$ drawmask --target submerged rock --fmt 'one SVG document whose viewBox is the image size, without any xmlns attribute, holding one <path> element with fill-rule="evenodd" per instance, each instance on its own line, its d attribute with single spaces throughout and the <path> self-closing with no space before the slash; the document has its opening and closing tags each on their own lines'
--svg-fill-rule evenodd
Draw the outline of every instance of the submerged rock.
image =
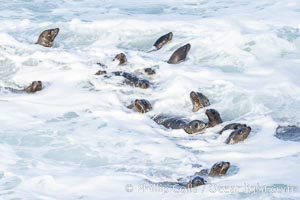
<svg viewBox="0 0 300 200">
<path fill-rule="evenodd" d="M 300 142 L 300 127 L 296 126 L 278 126 L 276 130 L 275 137 L 277 137 L 279 139 L 287 141 L 295 141 Z"/>
</svg>

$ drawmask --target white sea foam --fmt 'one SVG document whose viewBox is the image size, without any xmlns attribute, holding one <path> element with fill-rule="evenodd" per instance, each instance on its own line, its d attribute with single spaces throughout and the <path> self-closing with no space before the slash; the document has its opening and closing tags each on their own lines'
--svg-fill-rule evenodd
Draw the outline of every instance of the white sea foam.
<svg viewBox="0 0 300 200">
<path fill-rule="evenodd" d="M 225 186 L 256 185 L 274 187 L 299 187 L 299 142 L 282 141 L 273 136 L 277 125 L 300 125 L 300 47 L 300 4 L 298 0 L 264 0 L 260 1 L 238 0 L 229 1 L 205 0 L 196 2 L 191 0 L 175 1 L 171 0 L 113 1 L 94 1 L 88 0 L 43 2 L 31 0 L 27 1 L 0 1 L 0 86 L 23 87 L 35 80 L 43 80 L 46 88 L 34 94 L 13 94 L 0 91 L 0 199 L 9 199 L 172 199 L 225 199 L 296 199 L 300 197 L 299 189 L 284 193 L 268 192 L 215 192 L 210 185 Z M 202 92 L 210 99 L 211 107 L 219 110 L 225 124 L 240 122 L 253 127 L 248 139 L 241 143 L 230 145 L 223 143 L 230 132 L 225 132 L 221 137 L 217 133 L 224 125 L 208 129 L 204 134 L 188 136 L 183 130 L 167 130 L 156 124 L 151 117 L 159 113 L 175 114 L 190 119 L 206 120 L 205 109 L 193 114 L 189 94 L 192 90 Z M 144 184 L 174 181 L 189 176 L 222 160 L 232 163 L 228 176 L 220 178 L 208 178 L 208 184 L 198 188 L 197 192 L 177 190 L 167 192 L 162 189 L 142 189 Z M 123 70 L 136 73 L 152 82 L 152 88 L 145 90 L 123 85 L 120 77 L 105 78 L 93 75 L 101 68 L 96 62 L 105 63 L 107 71 Z M 47 48 L 34 44 L 42 30 L 60 27 L 54 48 Z M 135 113 L 125 107 L 135 98 L 145 98 L 152 102 L 154 110 L 145 114 Z M 192 45 L 186 61 L 176 65 L 170 65 L 166 63 L 173 51 L 188 42 Z M 159 51 L 147 53 L 157 38 L 171 31 L 174 35 L 173 40 Z M 129 60 L 126 66 L 116 66 L 112 61 L 115 55 L 123 51 Z M 140 73 L 143 68 L 155 66 L 157 74 L 151 78 Z"/>
</svg>

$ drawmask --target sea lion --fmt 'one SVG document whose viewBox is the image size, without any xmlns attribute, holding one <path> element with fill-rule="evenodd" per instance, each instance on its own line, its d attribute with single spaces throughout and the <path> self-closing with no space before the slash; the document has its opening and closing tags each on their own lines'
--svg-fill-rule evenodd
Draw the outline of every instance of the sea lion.
<svg viewBox="0 0 300 200">
<path fill-rule="evenodd" d="M 175 116 L 171 116 L 160 114 L 151 118 L 157 123 L 164 126 L 165 128 L 174 129 L 184 129 L 188 134 L 199 133 L 197 132 L 204 133 L 203 132 L 206 128 L 215 126 L 218 124 L 222 123 L 222 121 L 219 113 L 214 109 L 209 109 L 205 111 L 208 118 L 208 123 L 198 120 L 194 120 L 190 122 L 186 119 Z"/>
<path fill-rule="evenodd" d="M 46 47 L 52 47 L 53 45 L 54 40 L 58 34 L 59 32 L 59 28 L 54 28 L 56 29 L 51 29 L 45 30 L 41 33 L 36 43 L 37 44 L 39 44 Z"/>
<path fill-rule="evenodd" d="M 220 162 L 218 162 L 213 165 L 208 175 L 213 177 L 217 176 L 221 176 L 226 174 L 230 166 L 230 162 L 226 162 L 222 161 Z"/>
<path fill-rule="evenodd" d="M 33 81 L 31 84 L 23 89 L 17 89 L 9 87 L 4 87 L 4 89 L 11 91 L 9 92 L 18 93 L 24 93 L 22 92 L 30 93 L 34 93 L 43 89 L 43 86 L 42 81 Z"/>
<path fill-rule="evenodd" d="M 172 117 L 165 115 L 158 115 L 151 118 L 158 124 L 162 125 L 166 128 L 173 129 L 184 129 L 185 132 L 189 134 L 197 133 L 203 131 L 206 127 L 206 123 L 205 123 L 202 121 L 198 120 L 194 120 L 190 122 L 187 120 L 182 118 L 176 117 Z"/>
<path fill-rule="evenodd" d="M 201 170 L 200 173 L 201 174 L 211 176 L 213 177 L 218 176 L 222 176 L 226 174 L 230 166 L 230 162 L 226 162 L 222 161 L 216 163 L 210 168 L 209 172 L 205 170 Z"/>
<path fill-rule="evenodd" d="M 126 55 L 124 53 L 121 53 L 117 54 L 113 60 L 114 61 L 118 61 L 119 62 L 118 65 L 122 65 L 126 63 L 127 61 Z"/>
<path fill-rule="evenodd" d="M 174 189 L 180 189 L 180 190 L 184 189 L 188 189 L 203 185 L 207 182 L 205 179 L 200 176 L 190 176 L 192 177 L 185 178 L 181 178 L 177 179 L 177 181 L 173 182 L 175 181 L 170 182 L 168 181 L 164 182 L 160 182 L 156 183 L 150 181 L 149 180 L 150 184 L 159 185 L 162 187 Z"/>
<path fill-rule="evenodd" d="M 219 113 L 214 109 L 207 109 L 205 113 L 207 116 L 209 121 L 208 122 L 208 127 L 213 127 L 217 125 L 222 123 L 222 120 Z"/>
<path fill-rule="evenodd" d="M 185 60 L 186 57 L 191 47 L 191 46 L 189 43 L 177 49 L 171 56 L 168 61 L 169 64 L 176 64 L 184 60 Z"/>
<path fill-rule="evenodd" d="M 104 64 L 100 62 L 96 63 L 96 64 L 103 68 L 107 68 L 108 67 Z"/>
<path fill-rule="evenodd" d="M 278 126 L 276 130 L 275 137 L 277 137 L 279 139 L 287 141 L 295 141 L 299 142 L 300 140 L 300 127 L 296 126 L 291 126 L 291 125 L 289 126 Z"/>
<path fill-rule="evenodd" d="M 144 113 L 148 112 L 153 109 L 152 108 L 151 104 L 148 100 L 142 99 L 136 99 L 133 103 L 126 107 L 133 110 L 136 112 Z"/>
<path fill-rule="evenodd" d="M 173 37 L 173 33 L 171 32 L 169 32 L 169 33 L 162 36 L 158 39 L 156 41 L 153 45 L 156 49 L 154 50 L 158 50 L 160 49 L 170 41 L 171 41 Z"/>
<path fill-rule="evenodd" d="M 96 72 L 95 75 L 103 75 L 107 74 L 107 71 L 103 70 L 100 70 Z"/>
<path fill-rule="evenodd" d="M 225 143 L 228 144 L 233 144 L 243 141 L 247 138 L 251 131 L 251 127 L 241 127 L 241 128 L 234 130 L 229 136 L 226 140 Z"/>
<path fill-rule="evenodd" d="M 211 168 L 212 169 L 204 169 L 199 172 L 197 172 L 192 176 L 186 178 L 191 180 L 187 183 L 187 187 L 190 188 L 191 188 L 203 185 L 207 182 L 206 181 L 202 176 L 206 177 L 207 176 L 215 177 L 220 176 L 226 175 L 227 172 L 230 167 L 230 162 L 226 162 L 222 161 L 214 164 Z M 179 181 L 180 184 L 181 182 L 182 178 L 177 180 Z"/>
<path fill-rule="evenodd" d="M 192 102 L 193 106 L 192 112 L 196 112 L 200 109 L 202 108 L 210 105 L 210 103 L 207 97 L 201 93 L 192 91 L 190 94 L 190 98 Z"/>
<path fill-rule="evenodd" d="M 207 182 L 203 179 L 203 178 L 199 176 L 195 176 L 192 180 L 188 182 L 186 187 L 188 188 L 192 188 L 203 185 Z"/>
<path fill-rule="evenodd" d="M 125 72 L 119 71 L 115 71 L 117 72 L 112 72 L 113 75 L 117 76 L 121 76 L 125 78 L 125 83 L 132 86 L 139 87 L 143 89 L 146 89 L 150 87 L 150 82 L 148 80 L 144 79 L 138 77 L 133 74 Z"/>
<path fill-rule="evenodd" d="M 181 178 L 177 179 L 177 182 L 164 182 L 160 183 L 161 185 L 174 188 L 183 188 L 181 187 L 188 188 L 193 188 L 198 186 L 205 185 L 207 181 L 203 178 L 203 176 L 206 177 L 208 176 L 215 177 L 226 175 L 227 172 L 230 167 L 230 162 L 226 162 L 223 161 L 219 162 L 218 162 L 213 165 L 210 170 L 208 169 L 204 169 L 199 172 L 196 172 L 194 175 L 183 178 Z"/>
<path fill-rule="evenodd" d="M 151 84 L 148 80 L 140 78 L 133 74 L 121 71 L 114 71 L 116 72 L 112 72 L 109 74 L 116 76 L 121 76 L 125 78 L 125 79 L 124 83 L 133 86 L 138 87 L 144 89 L 145 89 L 149 88 Z M 99 70 L 99 71 L 94 74 L 97 75 L 106 75 L 106 77 L 110 77 L 110 76 L 105 74 L 107 74 L 107 71 L 103 70 Z"/>
<path fill-rule="evenodd" d="M 228 162 L 220 161 L 222 162 L 218 162 L 213 165 L 210 170 L 208 169 L 204 169 L 199 172 L 196 173 L 196 175 L 204 175 L 208 176 L 207 175 L 212 177 L 221 176 L 225 175 L 230 167 L 230 162 Z"/>
<path fill-rule="evenodd" d="M 155 69 L 148 67 L 150 68 L 146 68 L 144 69 L 144 73 L 150 76 L 153 75 L 157 74 L 156 73 Z"/>
<path fill-rule="evenodd" d="M 224 131 L 232 129 L 235 130 L 240 128 L 247 127 L 247 125 L 245 124 L 236 123 L 232 123 L 227 125 L 218 133 L 221 134 L 224 132 Z"/>
</svg>

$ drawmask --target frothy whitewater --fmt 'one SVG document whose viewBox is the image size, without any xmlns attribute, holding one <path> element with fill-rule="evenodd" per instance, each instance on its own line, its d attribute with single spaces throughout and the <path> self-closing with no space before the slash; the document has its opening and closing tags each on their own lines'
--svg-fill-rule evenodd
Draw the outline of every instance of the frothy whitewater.
<svg viewBox="0 0 300 200">
<path fill-rule="evenodd" d="M 0 199 L 36 199 L 45 200 L 68 199 L 271 199 L 300 199 L 299 187 L 300 183 L 300 142 L 284 141 L 273 136 L 278 125 L 300 125 L 300 2 L 296 0 L 242 0 L 160 1 L 156 0 L 124 1 L 65 0 L 49 1 L 30 0 L 24 1 L 14 0 L 8 1 L 0 0 L 0 86 L 25 86 L 36 80 L 43 80 L 46 88 L 34 94 L 16 94 L 0 91 Z M 204 134 L 188 135 L 182 130 L 168 130 L 156 124 L 150 117 L 156 114 L 167 113 L 206 121 L 205 108 L 193 114 L 189 94 L 192 90 L 204 93 L 210 99 L 211 107 L 219 111 L 224 121 L 223 125 L 207 129 Z M 198 187 L 197 191 L 165 190 L 160 187 L 154 188 L 148 183 L 170 182 L 189 176 L 222 160 L 232 164 L 227 176 L 219 178 L 207 178 L 207 185 Z M 154 85 L 149 89 L 141 89 L 121 84 L 122 79 L 115 77 L 108 79 L 93 75 L 101 68 L 97 62 L 107 65 L 106 71 L 122 70 L 138 74 L 146 67 L 155 67 L 157 74 L 151 78 L 145 77 Z M 245 123 L 253 128 L 250 136 L 243 142 L 231 146 L 224 143 L 229 131 L 220 136 L 216 134 L 224 125 L 233 122 Z M 55 40 L 54 48 L 47 48 L 34 44 L 42 30 L 60 27 L 60 32 Z M 176 65 L 170 65 L 166 63 L 173 51 L 188 42 L 192 46 L 186 61 Z M 145 114 L 135 113 L 125 107 L 135 98 L 145 98 L 152 102 L 153 110 Z M 159 51 L 147 53 L 157 38 L 171 31 L 174 35 L 173 40 Z M 245 187 L 290 188 L 290 191 L 281 192 L 261 190 L 225 190 L 224 186 Z M 113 56 L 123 51 L 128 57 L 128 65 L 118 67 L 112 62 Z"/>
</svg>

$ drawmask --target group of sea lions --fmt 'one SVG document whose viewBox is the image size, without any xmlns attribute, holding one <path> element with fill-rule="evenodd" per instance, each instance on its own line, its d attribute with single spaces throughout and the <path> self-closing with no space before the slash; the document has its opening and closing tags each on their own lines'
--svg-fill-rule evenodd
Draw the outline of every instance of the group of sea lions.
<svg viewBox="0 0 300 200">
<path fill-rule="evenodd" d="M 194 120 L 190 121 L 187 119 L 176 116 L 172 116 L 163 114 L 159 114 L 151 117 L 156 123 L 168 129 L 182 129 L 189 134 L 203 134 L 207 128 L 213 127 L 223 123 L 220 115 L 218 111 L 214 109 L 207 109 L 205 113 L 209 121 L 205 122 L 200 120 Z M 212 177 L 226 175 L 231 163 L 222 161 L 221 162 L 215 163 L 210 170 L 202 170 L 198 172 L 187 182 L 182 182 L 180 181 L 167 184 L 174 184 L 183 185 L 189 188 L 205 184 L 206 180 L 202 177 L 208 176 Z M 232 144 L 244 141 L 251 132 L 251 128 L 245 124 L 235 123 L 231 123 L 222 128 L 218 133 L 219 135 L 228 130 L 232 130 L 225 142 L 227 144 Z M 136 87 L 144 89 L 151 87 L 151 83 L 147 80 L 129 72 L 121 71 L 108 72 L 104 70 L 100 70 L 94 75 L 103 75 L 108 78 L 112 76 L 120 76 L 124 78 L 124 83 Z M 196 112 L 211 105 L 209 100 L 203 93 L 192 91 L 190 93 L 190 97 L 192 104 L 192 112 Z M 41 33 L 36 43 L 45 47 L 53 47 L 54 40 L 59 32 L 59 28 L 45 30 Z M 185 60 L 188 53 L 191 47 L 192 46 L 188 43 L 175 50 L 167 62 L 170 64 L 176 64 Z M 126 107 L 136 112 L 142 113 L 146 113 L 152 110 L 152 106 L 149 100 L 143 99 L 136 99 L 131 104 Z M 8 87 L 3 88 L 15 93 L 19 93 L 23 92 L 32 93 L 39 91 L 43 89 L 43 85 L 42 81 L 33 81 L 29 86 L 22 89 L 16 89 Z M 174 33 L 170 32 L 157 39 L 153 45 L 154 49 L 148 52 L 156 51 L 160 49 L 165 45 L 171 41 Z M 127 61 L 126 55 L 123 53 L 119 53 L 114 57 L 113 61 L 118 62 L 118 65 L 125 65 Z M 281 126 L 276 130 L 277 134 L 281 129 L 281 133 L 287 130 L 291 130 L 298 133 L 299 137 L 300 127 L 289 127 L 285 128 Z M 154 68 L 145 68 L 144 72 L 149 75 L 153 75 L 156 73 Z M 101 66 L 105 66 L 100 63 L 96 63 Z"/>
<path fill-rule="evenodd" d="M 205 113 L 209 121 L 205 122 L 200 120 L 193 120 L 191 121 L 185 118 L 170 115 L 162 114 L 155 115 L 150 118 L 156 122 L 156 123 L 168 129 L 182 129 L 189 134 L 203 134 L 207 128 L 214 127 L 223 122 L 218 111 L 214 109 L 207 109 Z M 179 179 L 177 182 L 164 182 L 163 184 L 175 186 L 175 185 L 182 186 L 189 188 L 199 186 L 205 184 L 206 180 L 202 177 L 208 176 L 213 177 L 225 175 L 230 167 L 230 162 L 220 161 L 222 162 L 215 163 L 210 170 L 202 170 L 191 176 L 189 181 L 185 182 Z M 106 70 L 98 70 L 95 75 L 102 75 L 108 78 L 112 76 L 122 76 L 124 79 L 124 83 L 136 87 L 144 89 L 151 87 L 151 83 L 149 81 L 134 74 L 123 71 L 116 71 L 108 73 Z M 233 123 L 224 127 L 219 133 L 220 134 L 227 130 L 233 130 L 225 142 L 227 144 L 234 144 L 245 140 L 251 132 L 251 128 L 244 124 Z M 205 107 L 210 106 L 210 101 L 205 95 L 199 92 L 191 91 L 190 93 L 190 97 L 192 104 L 192 111 L 196 112 Z M 151 102 L 146 99 L 136 99 L 126 107 L 136 112 L 143 113 L 147 113 L 153 109 Z M 188 53 L 191 47 L 189 43 L 177 49 L 171 56 L 167 62 L 170 64 L 176 64 L 185 60 Z M 154 44 L 154 49 L 147 52 L 157 51 L 173 39 L 173 32 L 167 34 L 160 37 Z M 123 53 L 119 53 L 114 57 L 113 61 L 120 65 L 125 65 L 127 61 L 127 56 Z M 155 70 L 151 68 L 145 68 L 144 71 L 147 75 L 155 75 Z M 101 67 L 105 65 L 98 63 Z"/>
</svg>

